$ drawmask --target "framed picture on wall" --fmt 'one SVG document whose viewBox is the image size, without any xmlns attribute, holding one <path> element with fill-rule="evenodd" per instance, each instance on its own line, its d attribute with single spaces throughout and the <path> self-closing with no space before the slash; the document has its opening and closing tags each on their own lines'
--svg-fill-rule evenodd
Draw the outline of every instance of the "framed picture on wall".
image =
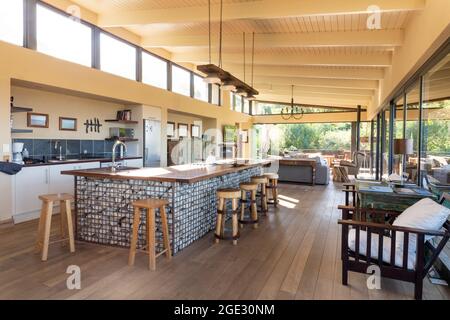
<svg viewBox="0 0 450 320">
<path fill-rule="evenodd" d="M 240 138 L 242 143 L 248 143 L 248 130 L 242 130 L 240 133 L 241 138 L 240 136 Z"/>
<path fill-rule="evenodd" d="M 175 135 L 175 123 L 173 122 L 167 122 L 167 137 L 174 137 Z"/>
<path fill-rule="evenodd" d="M 60 117 L 59 120 L 59 130 L 62 131 L 77 131 L 77 120 L 76 118 L 72 118 Z"/>
<path fill-rule="evenodd" d="M 34 113 L 28 112 L 27 115 L 27 125 L 28 127 L 41 128 L 48 128 L 49 126 L 49 116 L 48 114 Z"/>
<path fill-rule="evenodd" d="M 237 136 L 238 130 L 236 126 L 232 125 L 224 125 L 223 128 L 224 132 L 223 137 L 224 143 L 236 143 L 237 141 Z"/>
<path fill-rule="evenodd" d="M 195 138 L 199 138 L 201 137 L 200 130 L 200 126 L 196 125 L 191 125 L 191 137 Z"/>
<path fill-rule="evenodd" d="M 188 124 L 179 123 L 178 126 L 178 136 L 181 137 L 188 137 L 188 132 L 189 128 Z"/>
</svg>

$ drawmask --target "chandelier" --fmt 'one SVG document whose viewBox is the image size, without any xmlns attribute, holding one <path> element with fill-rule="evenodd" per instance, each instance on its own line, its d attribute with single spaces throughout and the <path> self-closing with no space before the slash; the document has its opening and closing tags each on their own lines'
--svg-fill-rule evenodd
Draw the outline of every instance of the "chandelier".
<svg viewBox="0 0 450 320">
<path fill-rule="evenodd" d="M 288 120 L 292 118 L 296 120 L 300 120 L 302 118 L 304 114 L 304 110 L 300 107 L 295 105 L 294 102 L 294 85 L 292 85 L 291 90 L 292 91 L 291 102 L 290 106 L 287 106 L 281 110 L 281 116 L 284 120 Z"/>
</svg>

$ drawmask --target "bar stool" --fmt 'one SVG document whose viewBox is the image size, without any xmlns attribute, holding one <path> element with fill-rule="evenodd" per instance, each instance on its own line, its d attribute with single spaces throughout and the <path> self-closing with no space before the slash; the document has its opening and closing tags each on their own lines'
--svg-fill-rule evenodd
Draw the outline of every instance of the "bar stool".
<svg viewBox="0 0 450 320">
<path fill-rule="evenodd" d="M 251 178 L 251 182 L 254 183 L 258 184 L 258 189 L 260 185 L 261 187 L 261 191 L 257 193 L 260 197 L 261 203 L 261 212 L 264 214 L 268 212 L 267 196 L 267 192 L 266 188 L 268 183 L 268 178 L 264 176 L 255 176 Z"/>
<path fill-rule="evenodd" d="M 237 245 L 237 241 L 239 237 L 238 220 L 238 201 L 241 197 L 241 191 L 238 189 L 228 188 L 226 189 L 221 189 L 217 190 L 217 195 L 219 199 L 217 214 L 215 237 L 215 242 L 218 243 L 221 239 L 224 240 L 233 239 L 233 245 Z M 226 200 L 232 200 L 232 236 L 225 236 L 226 205 Z"/>
<path fill-rule="evenodd" d="M 275 173 L 266 173 L 262 176 L 264 176 L 268 178 L 268 184 L 266 188 L 271 190 L 271 192 L 272 198 L 267 199 L 268 204 L 272 204 L 276 208 L 278 204 L 278 183 L 279 175 Z"/>
<path fill-rule="evenodd" d="M 40 215 L 36 245 L 36 249 L 38 252 L 42 251 L 41 261 L 47 261 L 48 255 L 49 244 L 69 240 L 69 248 L 71 253 L 75 252 L 73 225 L 71 210 L 71 201 L 75 199 L 72 195 L 64 193 L 60 194 L 39 195 L 39 199 L 42 201 L 42 207 Z M 60 228 L 61 238 L 62 239 L 50 242 L 51 224 L 53 212 L 53 206 L 55 202 L 60 202 Z"/>
<path fill-rule="evenodd" d="M 258 227 L 258 221 L 259 221 L 258 217 L 256 201 L 256 195 L 258 188 L 258 184 L 254 183 L 240 183 L 241 197 L 241 213 L 239 221 L 241 228 L 242 228 L 244 224 L 252 224 L 255 229 Z M 245 219 L 245 213 L 246 209 L 250 209 L 250 219 Z M 250 193 L 250 207 L 245 207 L 248 202 L 247 197 L 247 193 Z"/>
<path fill-rule="evenodd" d="M 146 252 L 149 256 L 149 269 L 154 271 L 156 268 L 156 258 L 165 253 L 166 256 L 170 261 L 171 257 L 171 252 L 166 211 L 165 206 L 169 204 L 168 200 L 162 199 L 144 199 L 131 202 L 134 209 L 134 217 L 132 235 L 129 256 L 128 265 L 133 266 L 135 261 L 136 249 L 138 238 L 138 233 L 141 215 L 141 210 L 144 210 L 146 214 L 146 222 L 147 242 L 146 246 L 147 250 Z M 164 250 L 157 254 L 156 253 L 155 226 L 155 209 L 159 209 L 161 218 Z"/>
</svg>

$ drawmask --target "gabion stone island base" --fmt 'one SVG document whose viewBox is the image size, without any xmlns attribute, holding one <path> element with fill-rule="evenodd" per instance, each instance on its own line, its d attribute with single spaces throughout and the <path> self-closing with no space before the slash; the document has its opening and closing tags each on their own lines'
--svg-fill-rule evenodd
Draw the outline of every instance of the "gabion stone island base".
<svg viewBox="0 0 450 320">
<path fill-rule="evenodd" d="M 125 180 L 104 179 L 80 176 L 76 176 L 76 236 L 78 240 L 114 246 L 129 247 L 133 220 L 133 208 L 131 204 L 134 200 L 149 198 L 167 199 L 170 203 L 167 207 L 169 230 L 173 253 L 176 253 L 203 236 L 214 228 L 217 210 L 216 190 L 220 188 L 239 187 L 239 183 L 249 181 L 251 177 L 261 173 L 261 165 L 236 172 L 226 174 L 192 183 L 166 182 L 133 179 Z M 146 224 L 145 219 L 140 219 L 138 247 L 142 248 L 145 244 Z M 159 251 L 162 249 L 162 237 L 159 211 L 156 211 L 156 237 Z"/>
</svg>

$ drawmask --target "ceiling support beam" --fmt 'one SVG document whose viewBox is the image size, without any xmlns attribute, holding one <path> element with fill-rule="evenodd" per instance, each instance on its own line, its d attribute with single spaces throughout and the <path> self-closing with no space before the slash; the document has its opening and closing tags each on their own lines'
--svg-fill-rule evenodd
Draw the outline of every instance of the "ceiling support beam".
<svg viewBox="0 0 450 320">
<path fill-rule="evenodd" d="M 366 89 L 355 89 L 343 88 L 321 87 L 314 87 L 312 86 L 308 87 L 300 86 L 296 86 L 294 89 L 295 93 L 300 94 L 339 94 L 345 96 L 353 96 L 372 97 L 374 94 L 374 90 Z M 291 95 L 292 90 L 290 85 L 286 85 L 282 86 L 278 85 L 274 86 L 265 84 L 260 84 L 256 83 L 255 86 L 261 94 L 282 94 Z"/>
<path fill-rule="evenodd" d="M 260 65 L 288 65 L 299 66 L 303 65 L 316 66 L 347 66 L 370 67 L 390 67 L 392 58 L 390 53 L 364 55 L 360 54 L 335 54 L 331 55 L 325 54 L 313 54 L 298 53 L 294 54 L 283 54 L 282 56 L 274 54 L 255 54 L 255 64 Z M 172 60 L 176 62 L 188 62 L 196 64 L 208 64 L 209 58 L 207 50 L 194 50 L 192 51 L 172 54 Z M 242 63 L 242 54 L 226 53 L 222 55 L 224 63 Z"/>
<path fill-rule="evenodd" d="M 224 20 L 249 19 L 267 19 L 310 16 L 319 15 L 337 15 L 363 13 L 367 12 L 367 8 L 375 4 L 383 11 L 396 11 L 419 10 L 424 8 L 425 4 L 425 0 L 377 0 L 374 4 L 374 0 L 304 0 L 300 1 L 284 0 L 262 0 L 257 2 L 249 1 L 250 2 L 230 3 L 224 5 Z M 171 24 L 176 23 L 189 23 L 204 22 L 208 21 L 208 6 L 200 6 L 195 7 L 188 7 L 164 9 L 131 11 L 120 10 L 99 15 L 98 22 L 101 27 L 113 27 L 122 26 L 143 25 L 159 23 Z M 212 19 L 216 22 L 219 18 L 219 7 L 217 4 L 212 6 Z"/>
<path fill-rule="evenodd" d="M 287 78 L 291 77 L 314 78 L 345 79 L 378 80 L 384 79 L 384 69 L 380 68 L 341 68 L 319 67 L 297 66 L 283 66 L 261 65 L 255 65 L 254 72 L 254 76 L 271 77 L 283 77 Z M 242 78 L 243 66 L 244 65 L 235 63 L 234 64 L 226 63 L 224 65 L 226 70 Z M 251 70 L 251 65 L 247 65 L 246 70 Z"/>
<path fill-rule="evenodd" d="M 349 31 L 331 32 L 309 33 L 287 33 L 255 34 L 255 47 L 260 48 L 289 47 L 317 47 L 330 46 L 334 47 L 349 46 L 375 46 L 394 47 L 402 45 L 403 41 L 403 30 L 368 30 L 364 31 Z M 159 47 L 208 47 L 208 38 L 203 35 L 165 35 L 163 36 L 149 36 L 142 39 L 141 45 L 148 48 Z M 224 35 L 223 44 L 225 48 L 236 47 L 242 47 L 242 35 Z M 213 43 L 217 43 L 217 37 L 213 37 Z"/>
<path fill-rule="evenodd" d="M 341 79 L 329 79 L 307 78 L 294 78 L 272 77 L 255 77 L 254 81 L 259 84 L 272 86 L 277 85 L 286 86 L 291 85 L 303 87 L 313 87 L 338 88 L 357 89 L 361 89 L 376 90 L 379 86 L 379 82 L 376 80 L 363 80 Z"/>
</svg>

